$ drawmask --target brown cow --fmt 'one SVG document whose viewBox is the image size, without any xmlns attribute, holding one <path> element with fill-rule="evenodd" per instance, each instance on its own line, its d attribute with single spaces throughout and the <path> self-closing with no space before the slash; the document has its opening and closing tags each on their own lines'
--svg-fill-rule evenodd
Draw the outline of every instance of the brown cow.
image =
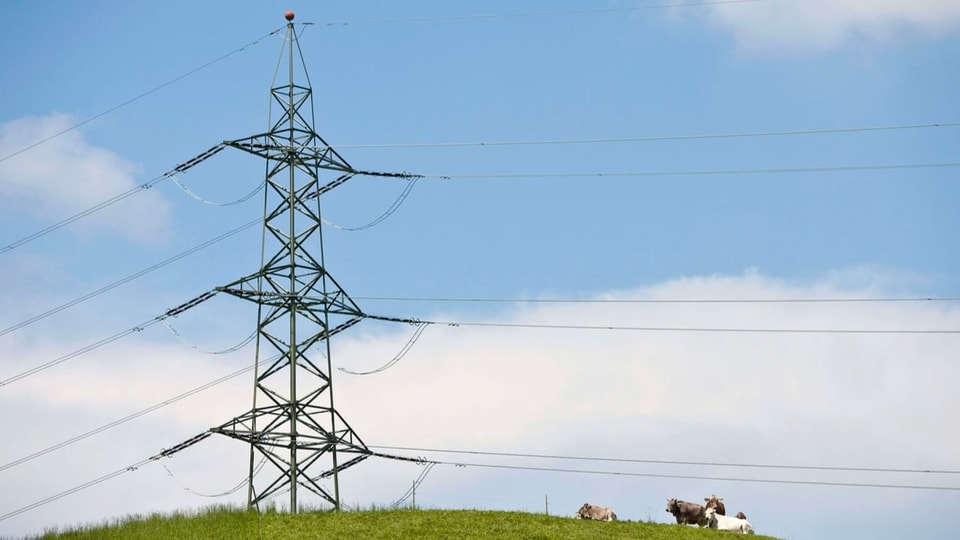
<svg viewBox="0 0 960 540">
<path fill-rule="evenodd" d="M 678 524 L 696 524 L 700 527 L 706 526 L 705 513 L 705 508 L 698 504 L 675 499 L 667 499 L 667 504 L 666 511 L 672 514 L 675 518 Z"/>
<path fill-rule="evenodd" d="M 714 493 L 709 497 L 704 499 L 707 504 L 704 505 L 705 509 L 716 508 L 716 513 L 720 515 L 725 515 L 725 507 L 722 497 L 717 497 Z"/>
<path fill-rule="evenodd" d="M 584 503 L 578 511 L 575 517 L 578 519 L 583 519 L 603 521 L 615 521 L 617 518 L 615 513 L 609 508 L 592 505 L 588 503 Z"/>
</svg>

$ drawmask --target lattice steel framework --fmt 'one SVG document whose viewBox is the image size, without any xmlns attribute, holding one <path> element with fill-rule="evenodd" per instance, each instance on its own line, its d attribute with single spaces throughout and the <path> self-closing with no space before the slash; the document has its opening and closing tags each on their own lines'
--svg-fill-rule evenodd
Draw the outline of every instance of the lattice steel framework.
<svg viewBox="0 0 960 540">
<path fill-rule="evenodd" d="M 250 443 L 248 503 L 252 506 L 289 490 L 290 512 L 298 512 L 297 487 L 304 487 L 340 509 L 339 472 L 370 456 L 370 451 L 335 408 L 331 371 L 330 338 L 360 321 L 364 314 L 324 267 L 319 195 L 345 182 L 357 172 L 314 131 L 312 92 L 290 12 L 279 66 L 287 56 L 289 83 L 271 88 L 271 103 L 282 108 L 281 116 L 267 133 L 224 143 L 267 160 L 262 269 L 218 290 L 258 304 L 257 362 L 252 410 L 210 431 Z M 255 464 L 261 456 L 269 465 L 255 477 Z M 310 357 L 310 352 L 319 350 L 326 357 L 317 362 Z M 333 491 L 321 486 L 321 480 L 332 477 Z M 319 259 L 310 253 L 318 249 Z"/>
</svg>

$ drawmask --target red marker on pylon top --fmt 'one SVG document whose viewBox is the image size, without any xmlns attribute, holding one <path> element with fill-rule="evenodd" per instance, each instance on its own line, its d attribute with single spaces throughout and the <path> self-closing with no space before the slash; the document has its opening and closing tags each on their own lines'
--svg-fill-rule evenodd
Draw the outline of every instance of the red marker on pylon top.
<svg viewBox="0 0 960 540">
<path fill-rule="evenodd" d="M 295 18 L 295 14 L 292 10 L 288 10 L 285 14 L 285 18 L 287 21 L 291 21 Z"/>
</svg>

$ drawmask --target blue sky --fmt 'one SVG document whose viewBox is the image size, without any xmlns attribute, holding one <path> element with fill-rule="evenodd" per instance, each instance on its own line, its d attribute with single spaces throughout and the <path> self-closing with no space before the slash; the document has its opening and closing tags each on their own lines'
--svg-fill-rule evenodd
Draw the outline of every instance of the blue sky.
<svg viewBox="0 0 960 540">
<path fill-rule="evenodd" d="M 360 176 L 323 197 L 326 268 L 368 313 L 450 322 L 700 329 L 959 330 L 957 301 L 662 303 L 649 300 L 798 300 L 952 298 L 960 296 L 958 145 L 960 141 L 960 7 L 947 0 L 687 2 L 613 0 L 606 2 L 252 2 L 6 2 L 0 8 L 4 98 L 0 103 L 0 277 L 8 285 L 0 299 L 0 381 L 143 323 L 200 294 L 258 269 L 261 233 L 255 226 L 116 287 L 115 283 L 262 216 L 262 197 L 231 206 L 203 205 L 166 179 L 99 212 L 20 245 L 20 239 L 151 180 L 214 145 L 266 131 L 271 85 L 283 42 L 284 11 L 292 8 L 314 95 L 316 131 L 356 169 L 425 174 L 387 220 L 360 232 L 404 194 L 404 180 Z M 397 366 L 367 378 L 336 373 L 338 408 L 369 445 L 658 460 L 955 471 L 942 474 L 765 471 L 716 467 L 606 465 L 608 471 L 698 478 L 612 476 L 437 466 L 417 491 L 418 504 L 432 507 L 522 509 L 571 515 L 585 501 L 613 507 L 621 518 L 665 521 L 664 499 L 724 495 L 730 510 L 747 512 L 759 532 L 783 538 L 900 538 L 924 529 L 928 538 L 947 538 L 958 494 L 960 430 L 943 421 L 957 405 L 957 334 L 876 334 L 562 330 L 431 325 Z M 3 431 L 16 435 L 0 449 L 0 467 L 248 366 L 251 347 L 229 355 L 201 355 L 159 324 L 39 373 L 0 387 Z M 137 461 L 247 410 L 250 381 L 247 375 L 21 465 L 1 470 L 0 516 Z M 135 513 L 198 507 L 244 478 L 246 449 L 234 441 L 211 439 L 177 456 L 0 522 L 0 535 L 16 536 Z M 182 338 L 202 350 L 224 350 L 248 337 L 257 322 L 249 304 L 221 295 L 171 322 Z M 239 200 L 263 182 L 264 162 L 228 149 L 177 177 L 197 196 L 220 203 Z M 371 370 L 395 357 L 413 335 L 412 327 L 366 321 L 335 342 L 334 366 Z M 415 465 L 367 462 L 344 474 L 345 498 L 352 505 L 390 504 L 423 470 Z M 747 482 L 759 478 L 951 488 L 891 489 Z M 591 464 L 512 459 L 495 463 L 583 469 Z M 105 287 L 110 290 L 14 330 L 6 330 Z M 242 492 L 215 502 L 242 501 Z M 864 518 L 847 524 L 850 509 Z"/>
</svg>

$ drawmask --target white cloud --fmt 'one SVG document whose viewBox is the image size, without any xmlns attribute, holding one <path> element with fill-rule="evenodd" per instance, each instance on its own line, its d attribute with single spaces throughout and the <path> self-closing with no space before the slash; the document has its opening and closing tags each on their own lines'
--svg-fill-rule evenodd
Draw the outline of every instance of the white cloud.
<svg viewBox="0 0 960 540">
<path fill-rule="evenodd" d="M 957 335 L 851 334 L 545 329 L 535 325 L 755 329 L 958 329 L 960 314 L 956 305 L 930 302 L 762 303 L 607 303 L 537 304 L 507 311 L 496 322 L 529 326 L 521 328 L 431 326 L 399 364 L 377 375 L 355 377 L 335 371 L 337 408 L 367 444 L 663 460 L 895 468 L 960 469 L 960 428 L 944 420 L 960 403 L 954 387 L 960 376 Z M 680 496 L 691 500 L 717 491 L 750 516 L 761 533 L 790 538 L 896 537 L 923 514 L 944 511 L 957 494 L 841 488 L 659 478 L 569 475 L 438 466 L 417 497 L 426 506 L 541 509 L 548 492 L 553 513 L 570 514 L 586 499 L 614 506 L 622 518 L 667 521 L 662 499 Z M 243 364 L 251 352 L 212 362 L 169 347 L 132 343 L 108 348 L 0 390 L 0 408 L 19 413 L 5 416 L 5 433 L 35 425 L 37 442 L 23 440 L 0 450 L 0 463 L 82 430 L 74 415 L 122 416 L 211 379 Z M 79 471 L 52 460 L 2 472 L 4 482 L 32 484 L 29 493 L 0 494 L 3 511 L 20 506 L 142 458 L 246 410 L 250 375 L 212 394 L 194 397 L 69 452 L 72 461 L 92 464 Z M 863 269 L 806 283 L 785 282 L 752 271 L 738 276 L 689 277 L 635 290 L 613 291 L 597 299 L 808 299 L 882 296 L 892 273 L 877 281 Z M 77 499 L 40 508 L 10 523 L 14 531 L 68 520 L 95 519 L 137 509 L 123 492 L 130 481 L 144 489 L 139 511 L 210 503 L 184 494 L 164 473 L 144 468 L 137 477 L 98 489 L 95 506 Z M 676 475 L 955 486 L 955 476 L 794 471 L 516 460 L 510 464 Z M 182 483 L 201 491 L 216 491 L 242 477 L 247 448 L 230 440 L 201 443 L 168 462 Z M 334 365 L 362 371 L 382 365 L 401 351 L 415 329 L 406 325 L 388 331 L 365 322 L 334 339 Z M 404 492 L 422 469 L 414 465 L 369 460 L 346 472 L 341 484 L 349 504 L 386 504 Z M 856 511 L 872 515 L 842 529 L 850 496 L 866 501 Z M 40 363 L 57 352 L 14 351 L 20 363 Z M 485 457 L 433 454 L 432 458 L 478 462 Z M 438 314 L 433 319 L 466 322 L 455 314 Z M 823 529 L 808 523 L 809 515 L 821 516 Z M 851 284 L 853 275 L 864 275 L 862 288 Z M 26 482 L 23 475 L 40 475 L 42 482 Z"/>
<path fill-rule="evenodd" d="M 742 49 L 765 54 L 778 54 L 784 52 L 821 52 L 864 41 L 885 42 L 911 31 L 935 37 L 960 29 L 960 3 L 949 0 L 777 0 L 769 1 L 711 5 L 704 8 L 707 18 L 717 25 L 733 33 L 738 44 Z"/>
<path fill-rule="evenodd" d="M 108 150 L 93 145 L 76 129 L 69 130 L 76 120 L 70 115 L 52 114 L 47 116 L 18 119 L 0 125 L 0 156 L 16 154 L 0 163 L 0 207 L 8 215 L 20 213 L 48 222 L 56 222 L 97 205 L 138 185 L 136 180 L 137 166 Z M 168 223 L 169 205 L 157 192 L 146 191 L 128 198 L 121 204 L 113 205 L 90 215 L 71 228 L 87 233 L 109 231 L 137 241 L 153 242 L 164 237 Z M 48 138 L 46 142 L 19 153 L 25 146 Z"/>
<path fill-rule="evenodd" d="M 918 429 L 931 429 L 929 450 L 934 453 L 956 441 L 957 432 L 935 432 L 936 404 L 922 400 L 932 387 L 947 386 L 942 377 L 956 372 L 947 354 L 956 350 L 954 337 L 935 336 L 840 334 L 786 334 L 668 331 L 453 328 L 428 328 L 415 350 L 388 372 L 356 381 L 340 376 L 344 391 L 368 417 L 395 417 L 376 430 L 389 432 L 388 439 L 436 439 L 435 444 L 501 444 L 566 423 L 587 424 L 598 418 L 647 418 L 662 422 L 693 425 L 717 423 L 758 433 L 786 423 L 854 425 L 866 415 L 898 419 Z M 615 303 L 540 307 L 520 310 L 503 322 L 530 325 L 759 329 L 894 329 L 955 328 L 960 312 L 943 312 L 925 305 L 825 304 L 629 304 Z M 753 273 L 743 276 L 682 279 L 645 290 L 614 292 L 610 297 L 642 299 L 685 298 L 801 298 L 861 295 L 861 291 L 837 290 L 824 283 L 791 286 Z M 392 355 L 384 341 L 356 342 L 340 358 L 384 358 Z M 876 423 L 858 430 L 858 441 L 868 436 L 897 447 L 903 441 Z M 412 409 L 420 421 L 410 427 L 401 420 Z M 405 337 L 397 336 L 392 347 L 399 349 Z"/>
</svg>

